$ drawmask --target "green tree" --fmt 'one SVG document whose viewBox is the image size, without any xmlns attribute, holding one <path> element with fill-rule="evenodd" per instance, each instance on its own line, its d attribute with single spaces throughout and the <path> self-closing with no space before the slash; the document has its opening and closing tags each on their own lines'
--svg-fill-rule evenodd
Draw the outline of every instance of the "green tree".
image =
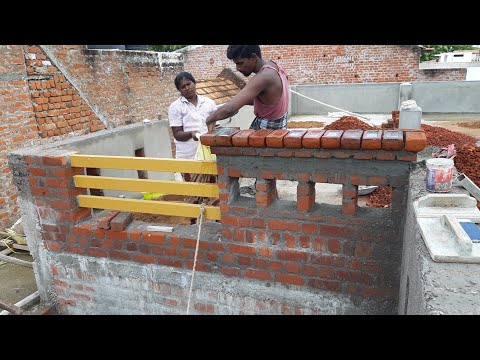
<svg viewBox="0 0 480 360">
<path fill-rule="evenodd" d="M 473 50 L 478 49 L 470 45 L 425 45 L 424 44 L 425 48 L 433 49 L 432 51 L 424 52 L 421 56 L 421 61 L 425 61 L 434 60 L 436 55 L 441 53 L 452 52 L 456 50 Z"/>
<path fill-rule="evenodd" d="M 172 52 L 178 49 L 188 46 L 189 45 L 148 45 L 149 49 L 149 50 L 153 51 L 164 52 Z"/>
</svg>

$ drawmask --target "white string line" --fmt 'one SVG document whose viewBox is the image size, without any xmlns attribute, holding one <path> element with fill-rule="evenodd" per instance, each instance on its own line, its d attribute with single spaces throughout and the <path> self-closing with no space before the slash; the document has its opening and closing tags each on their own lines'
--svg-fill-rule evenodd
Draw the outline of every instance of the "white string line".
<svg viewBox="0 0 480 360">
<path fill-rule="evenodd" d="M 369 120 L 372 120 L 369 118 L 343 109 L 324 103 L 306 96 L 290 89 L 290 92 L 305 98 L 320 104 L 336 109 L 344 112 L 350 114 Z"/>
<path fill-rule="evenodd" d="M 196 265 L 199 246 L 200 236 L 202 224 L 203 217 L 205 209 L 205 205 L 206 204 L 202 203 L 200 208 L 200 212 L 198 220 L 199 226 L 199 228 L 197 238 L 194 260 L 192 272 L 192 276 L 189 291 L 187 307 L 186 315 L 190 314 L 189 313 L 191 297 L 194 278 Z"/>
</svg>

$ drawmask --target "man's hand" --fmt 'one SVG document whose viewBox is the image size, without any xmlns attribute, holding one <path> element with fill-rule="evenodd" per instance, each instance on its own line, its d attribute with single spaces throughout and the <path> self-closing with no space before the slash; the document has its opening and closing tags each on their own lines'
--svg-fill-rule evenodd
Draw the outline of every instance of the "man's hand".
<svg viewBox="0 0 480 360">
<path fill-rule="evenodd" d="M 194 141 L 198 141 L 199 140 L 196 135 L 196 133 L 198 132 L 194 131 L 189 132 L 191 133 L 192 138 Z"/>
</svg>

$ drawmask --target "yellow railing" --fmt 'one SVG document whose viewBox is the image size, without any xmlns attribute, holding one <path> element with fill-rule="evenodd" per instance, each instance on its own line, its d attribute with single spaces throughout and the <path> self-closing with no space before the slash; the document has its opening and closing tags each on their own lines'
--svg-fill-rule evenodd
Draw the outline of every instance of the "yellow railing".
<svg viewBox="0 0 480 360">
<path fill-rule="evenodd" d="M 70 155 L 71 167 L 100 168 L 170 172 L 177 172 L 201 174 L 217 174 L 216 162 L 191 160 L 112 156 L 84 155 Z M 189 183 L 181 182 L 96 176 L 74 175 L 75 186 L 79 188 L 148 192 L 178 195 L 197 196 L 219 198 L 219 190 L 217 184 Z M 161 201 L 155 201 L 86 195 L 77 195 L 79 206 L 93 208 L 164 215 L 190 217 L 197 217 L 200 212 L 200 204 L 176 203 Z M 218 207 L 212 206 L 205 206 L 205 219 L 214 220 L 220 220 L 220 211 Z"/>
</svg>

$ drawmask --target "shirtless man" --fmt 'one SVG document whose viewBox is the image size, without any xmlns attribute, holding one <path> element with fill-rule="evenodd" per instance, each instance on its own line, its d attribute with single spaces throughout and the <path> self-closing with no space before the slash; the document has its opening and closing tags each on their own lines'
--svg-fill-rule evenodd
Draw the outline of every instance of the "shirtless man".
<svg viewBox="0 0 480 360">
<path fill-rule="evenodd" d="M 207 117 L 206 122 L 209 130 L 213 129 L 216 121 L 225 119 L 234 115 L 245 105 L 254 105 L 254 110 L 255 118 L 249 128 L 256 130 L 263 129 L 287 129 L 289 98 L 289 88 L 288 77 L 283 68 L 274 62 L 262 59 L 259 45 L 229 45 L 227 49 L 227 57 L 235 63 L 237 70 L 247 77 L 252 73 L 256 74 L 246 85 L 241 91 L 230 100 Z"/>
</svg>

